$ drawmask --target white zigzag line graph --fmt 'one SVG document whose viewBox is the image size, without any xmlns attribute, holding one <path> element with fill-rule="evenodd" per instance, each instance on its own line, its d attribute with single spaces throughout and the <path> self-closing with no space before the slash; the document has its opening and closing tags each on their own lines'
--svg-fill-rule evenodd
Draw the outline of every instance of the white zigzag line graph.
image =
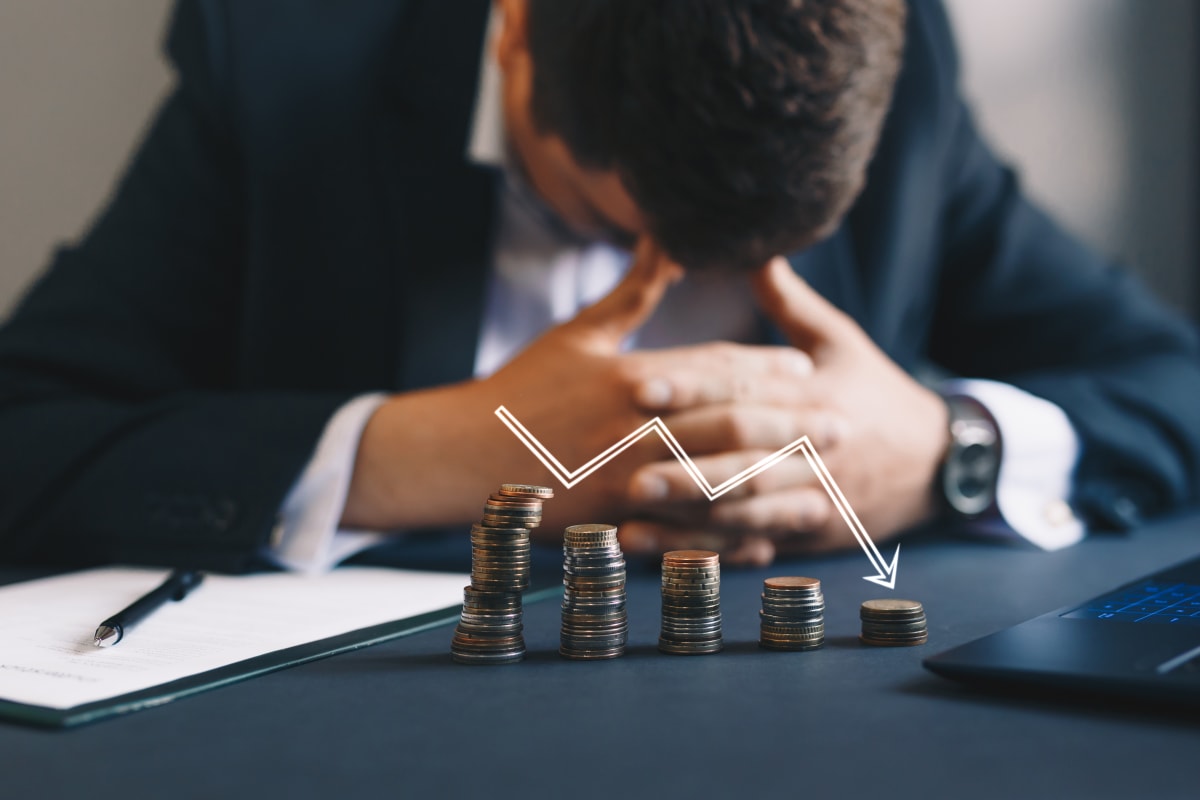
<svg viewBox="0 0 1200 800">
<path fill-rule="evenodd" d="M 569 490 L 645 436 L 656 433 L 707 498 L 712 501 L 796 453 L 803 455 L 858 543 L 879 573 L 866 579 L 894 589 L 895 572 L 899 551 L 898 545 L 891 566 L 887 564 L 830 473 L 806 434 L 716 486 L 711 485 L 679 443 L 666 424 L 658 417 L 653 418 L 575 470 L 568 469 L 502 404 L 494 413 L 500 420 L 551 472 Z"/>
</svg>

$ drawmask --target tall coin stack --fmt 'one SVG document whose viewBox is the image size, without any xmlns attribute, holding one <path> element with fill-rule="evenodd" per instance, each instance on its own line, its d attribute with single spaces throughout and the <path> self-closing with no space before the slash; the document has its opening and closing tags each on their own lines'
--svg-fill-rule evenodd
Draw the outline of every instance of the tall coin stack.
<svg viewBox="0 0 1200 800">
<path fill-rule="evenodd" d="M 524 656 L 522 591 L 528 587 L 530 568 L 530 533 L 541 521 L 543 501 L 554 496 L 551 488 L 520 484 L 503 484 L 498 492 L 488 497 L 482 522 L 471 527 L 472 559 L 471 584 L 465 588 L 463 609 L 452 640 L 451 651 L 455 662 L 470 664 L 502 664 L 520 661 Z"/>
<path fill-rule="evenodd" d="M 863 643 L 876 646 L 914 646 L 926 643 L 928 638 L 927 621 L 922 604 L 916 601 L 890 598 L 865 601 L 861 606 L 860 615 L 862 622 L 862 630 L 860 638 Z"/>
<path fill-rule="evenodd" d="M 765 580 L 762 601 L 760 639 L 760 647 L 775 650 L 798 651 L 820 648 L 824 641 L 824 601 L 819 579 L 803 577 L 777 577 Z"/>
<path fill-rule="evenodd" d="M 584 524 L 567 527 L 564 533 L 564 592 L 560 641 L 560 654 L 568 659 L 587 660 L 615 658 L 624 654 L 628 628 L 626 605 L 626 579 L 625 562 L 617 538 L 617 527 L 605 524 Z"/>
<path fill-rule="evenodd" d="M 683 550 L 664 553 L 662 565 L 662 625 L 658 647 L 664 653 L 685 655 L 716 653 L 723 647 L 720 605 L 720 575 L 719 556 L 715 552 L 700 550 Z"/>
</svg>

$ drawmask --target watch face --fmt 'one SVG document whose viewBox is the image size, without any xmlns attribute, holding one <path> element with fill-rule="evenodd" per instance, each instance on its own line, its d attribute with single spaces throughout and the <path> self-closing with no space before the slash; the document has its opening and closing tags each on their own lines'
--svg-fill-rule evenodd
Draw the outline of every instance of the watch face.
<svg viewBox="0 0 1200 800">
<path fill-rule="evenodd" d="M 965 499 L 974 501 L 986 494 L 990 495 L 993 473 L 994 458 L 990 448 L 980 443 L 973 443 L 963 448 L 958 457 L 961 472 L 959 480 L 959 490 Z"/>
<path fill-rule="evenodd" d="M 960 444 L 949 456 L 944 475 L 944 491 L 949 504 L 959 513 L 970 516 L 978 515 L 990 507 L 994 499 L 998 461 L 995 447 L 991 442 L 975 441 Z"/>
</svg>

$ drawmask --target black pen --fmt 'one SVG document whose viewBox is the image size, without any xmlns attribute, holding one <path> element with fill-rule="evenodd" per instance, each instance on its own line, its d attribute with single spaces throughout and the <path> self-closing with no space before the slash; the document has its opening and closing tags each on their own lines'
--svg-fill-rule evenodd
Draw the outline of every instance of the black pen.
<svg viewBox="0 0 1200 800">
<path fill-rule="evenodd" d="M 167 602 L 181 600 L 203 580 L 203 573 L 192 570 L 176 570 L 159 586 L 137 600 L 123 610 L 103 621 L 96 630 L 94 644 L 98 647 L 106 647 L 114 645 L 121 641 L 126 632 L 155 610 Z"/>
</svg>

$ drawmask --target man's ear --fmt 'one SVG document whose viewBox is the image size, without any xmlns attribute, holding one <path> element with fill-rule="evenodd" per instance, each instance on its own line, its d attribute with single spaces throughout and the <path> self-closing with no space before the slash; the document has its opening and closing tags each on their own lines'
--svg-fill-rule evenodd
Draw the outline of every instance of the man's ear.
<svg viewBox="0 0 1200 800">
<path fill-rule="evenodd" d="M 509 71 L 519 59 L 527 56 L 527 32 L 528 4 L 527 0 L 493 0 L 500 17 L 500 31 L 496 41 L 495 56 L 501 69 Z"/>
</svg>

